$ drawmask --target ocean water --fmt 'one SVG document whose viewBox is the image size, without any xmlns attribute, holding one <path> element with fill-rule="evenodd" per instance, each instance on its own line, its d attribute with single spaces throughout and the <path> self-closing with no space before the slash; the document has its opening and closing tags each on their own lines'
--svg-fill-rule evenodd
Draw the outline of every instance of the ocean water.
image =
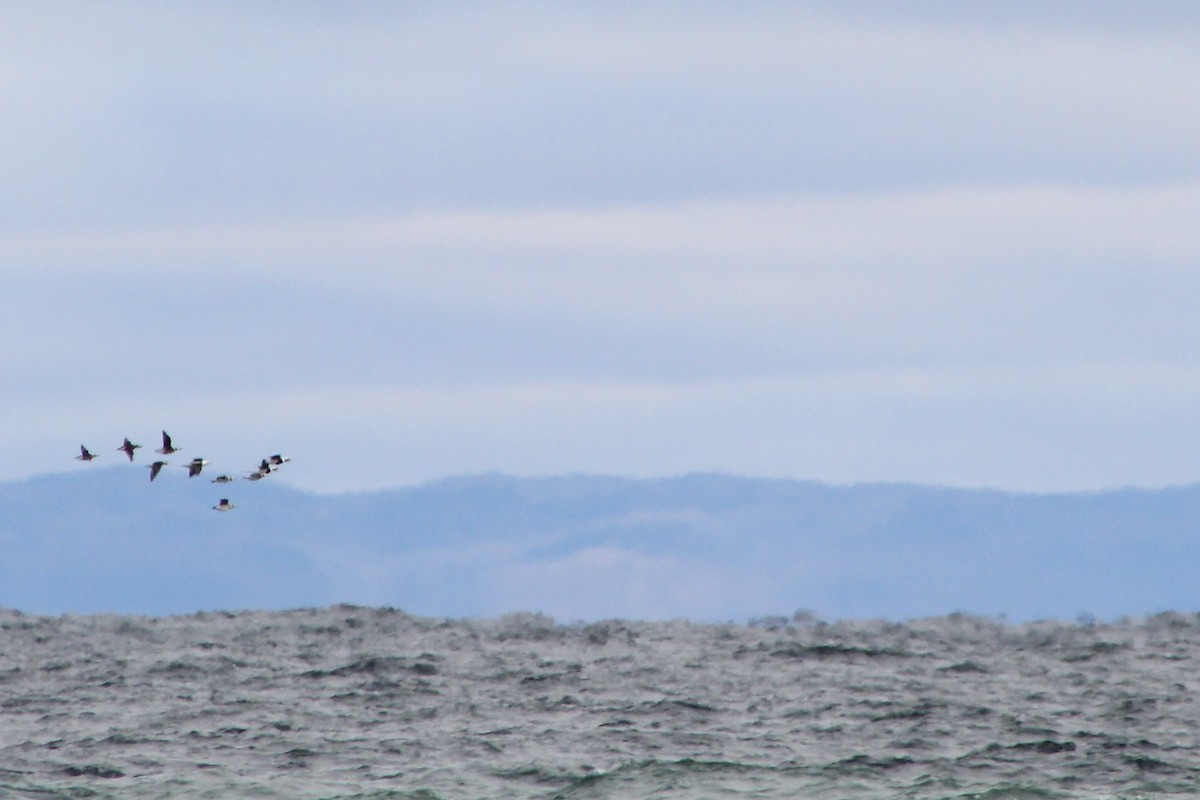
<svg viewBox="0 0 1200 800">
<path fill-rule="evenodd" d="M 869 621 L 820 622 L 806 615 L 740 624 L 612 621 L 565 625 L 532 613 L 477 621 L 413 617 L 397 610 L 341 606 L 280 612 L 215 612 L 160 618 L 109 615 L 45 617 L 0 610 L 0 798 L 359 798 L 372 800 L 490 798 L 1059 798 L 1200 796 L 1200 616 L 1171 613 L 1112 623 L 1009 623 L 959 614 L 900 623 Z"/>
</svg>

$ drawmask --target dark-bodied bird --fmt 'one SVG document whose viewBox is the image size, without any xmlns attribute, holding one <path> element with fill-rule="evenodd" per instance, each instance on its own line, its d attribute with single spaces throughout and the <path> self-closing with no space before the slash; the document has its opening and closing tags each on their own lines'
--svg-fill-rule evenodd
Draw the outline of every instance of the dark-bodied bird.
<svg viewBox="0 0 1200 800">
<path fill-rule="evenodd" d="M 163 467 L 167 465 L 169 462 L 160 460 L 154 462 L 147 467 L 150 469 L 150 481 L 153 482 Z"/>
<path fill-rule="evenodd" d="M 228 499 L 222 498 L 217 505 L 213 506 L 213 509 L 223 512 L 231 510 L 236 507 L 234 504 L 230 503 Z"/>
<path fill-rule="evenodd" d="M 163 446 L 155 451 L 164 455 L 169 455 L 179 450 L 179 448 L 174 447 L 172 444 L 171 438 L 165 430 L 162 433 Z"/>
<path fill-rule="evenodd" d="M 194 477 L 202 471 L 203 467 L 209 464 L 210 462 L 199 457 L 192 460 L 187 466 L 189 474 L 189 478 Z"/>
<path fill-rule="evenodd" d="M 231 476 L 226 474 L 222 474 L 217 476 L 210 481 L 213 483 L 232 483 L 235 479 Z"/>
<path fill-rule="evenodd" d="M 288 462 L 291 460 L 290 458 L 282 455 L 277 454 L 269 457 L 269 461 L 272 466 L 278 466 Z"/>
<path fill-rule="evenodd" d="M 83 445 L 80 446 L 81 454 L 74 458 L 87 462 L 94 459 L 98 456 L 91 452 Z"/>
<path fill-rule="evenodd" d="M 130 439 L 126 437 L 124 440 L 123 444 L 118 450 L 126 453 L 130 462 L 132 462 L 134 458 L 134 451 L 142 446 L 141 445 L 132 443 Z"/>
<path fill-rule="evenodd" d="M 257 469 L 246 476 L 246 479 L 256 481 L 266 477 L 274 470 L 268 460 L 264 458 Z"/>
</svg>

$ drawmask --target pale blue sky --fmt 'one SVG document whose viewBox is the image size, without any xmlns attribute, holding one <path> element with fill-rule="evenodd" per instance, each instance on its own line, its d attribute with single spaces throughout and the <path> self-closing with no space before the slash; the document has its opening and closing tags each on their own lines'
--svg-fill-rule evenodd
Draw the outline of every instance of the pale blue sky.
<svg viewBox="0 0 1200 800">
<path fill-rule="evenodd" d="M 668 474 L 700 470 L 845 482 L 893 480 L 1040 490 L 1185 483 L 1200 479 L 1200 269 L 1200 12 L 1193 3 L 738 3 L 574 4 L 48 2 L 0 7 L 0 369 L 0 480 L 68 469 L 82 441 L 116 462 L 123 435 L 150 445 L 165 426 L 186 449 L 233 470 L 282 449 L 295 459 L 285 479 L 323 492 L 400 485 L 462 472 Z"/>
</svg>

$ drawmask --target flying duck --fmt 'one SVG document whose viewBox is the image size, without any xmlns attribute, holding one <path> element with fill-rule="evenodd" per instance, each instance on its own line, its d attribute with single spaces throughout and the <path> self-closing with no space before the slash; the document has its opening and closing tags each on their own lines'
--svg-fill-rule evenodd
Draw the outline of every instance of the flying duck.
<svg viewBox="0 0 1200 800">
<path fill-rule="evenodd" d="M 171 438 L 167 432 L 163 430 L 162 434 L 163 446 L 155 451 L 164 455 L 169 455 L 179 450 L 179 448 L 173 447 Z"/>
<path fill-rule="evenodd" d="M 91 452 L 83 445 L 80 446 L 81 454 L 75 457 L 76 459 L 87 462 L 94 459 L 98 456 Z"/>
<path fill-rule="evenodd" d="M 132 462 L 134 458 L 134 451 L 142 446 L 141 445 L 132 443 L 130 439 L 126 437 L 124 440 L 123 444 L 118 450 L 126 453 L 130 462 Z"/>
<path fill-rule="evenodd" d="M 213 509 L 223 512 L 231 510 L 236 507 L 228 499 L 222 498 L 217 505 L 213 506 Z"/>
<path fill-rule="evenodd" d="M 291 459 L 288 457 L 277 454 L 269 457 L 269 461 L 272 466 L 278 466 L 290 461 Z"/>
<path fill-rule="evenodd" d="M 189 478 L 194 477 L 202 471 L 203 467 L 209 464 L 210 462 L 199 457 L 192 460 L 187 466 L 189 473 Z"/>
<path fill-rule="evenodd" d="M 253 472 L 246 476 L 248 480 L 259 480 L 268 476 L 273 470 L 273 468 L 268 459 L 264 458 L 257 469 Z"/>
<path fill-rule="evenodd" d="M 220 475 L 211 480 L 212 483 L 229 483 L 235 480 L 232 476 L 225 474 Z"/>
<path fill-rule="evenodd" d="M 169 462 L 158 460 L 147 466 L 150 470 L 150 480 L 153 482 L 156 477 L 157 477 L 163 466 L 167 465 Z"/>
</svg>

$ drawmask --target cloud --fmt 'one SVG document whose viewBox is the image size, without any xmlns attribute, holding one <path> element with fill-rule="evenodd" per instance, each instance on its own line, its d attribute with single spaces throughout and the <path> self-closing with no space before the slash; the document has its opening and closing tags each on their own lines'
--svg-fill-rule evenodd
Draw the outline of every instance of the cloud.
<svg viewBox="0 0 1200 800">
<path fill-rule="evenodd" d="M 0 274 L 3 389 L 11 471 L 46 469 L 82 439 L 153 435 L 163 426 L 237 452 L 297 445 L 314 456 L 296 479 L 317 488 L 384 485 L 465 470 L 663 472 L 710 469 L 837 479 L 898 478 L 1022 486 L 1177 480 L 1191 473 L 1174 451 L 1194 443 L 1189 433 L 1170 440 L 1157 465 L 1137 440 L 1160 442 L 1164 426 L 1187 426 L 1180 404 L 1193 396 L 1200 185 L 1195 169 L 1197 31 L 1172 4 L 1126 28 L 1127 7 L 1107 4 L 1071 14 L 1022 3 L 998 11 L 952 3 L 941 13 L 869 3 L 602 10 L 529 3 L 464 16 L 429 5 L 218 5 L 199 11 L 129 3 L 99 11 L 1 11 L 0 99 L 15 111 L 0 122 Z M 1111 449 L 1085 436 L 1084 426 L 1111 431 Z M 1138 405 L 1121 386 L 1145 389 Z"/>
<path fill-rule="evenodd" d="M 717 370 L 748 360 L 763 371 L 790 372 L 799 365 L 845 362 L 882 365 L 902 360 L 1167 358 L 1187 358 L 1198 326 L 1186 300 L 1197 289 L 1192 265 L 1200 254 L 1200 239 L 1189 222 L 1200 210 L 1200 186 L 1181 184 L 1127 190 L 1043 186 L 825 195 L 525 212 L 426 213 L 360 218 L 318 224 L 290 223 L 0 236 L 0 258 L 13 265 L 9 291 L 30 296 L 30 315 L 10 318 L 12 329 L 41 329 L 48 343 L 76 324 L 100 330 L 93 317 L 116 309 L 80 308 L 78 323 L 33 299 L 49 273 L 131 288 L 131 298 L 155 284 L 162 304 L 196 320 L 196 332 L 244 352 L 299 338 L 320 359 L 321 337 L 340 345 L 335 328 L 351 321 L 370 349 L 373 320 L 395 331 L 445 321 L 446 330 L 422 332 L 422 343 L 435 354 L 452 329 L 471 339 L 503 330 L 537 351 L 534 330 L 567 337 L 625 348 L 632 336 L 671 344 L 653 363 L 659 375 L 674 361 L 696 364 L 713 356 Z M 217 325 L 240 305 L 245 311 L 225 332 Z M 154 346 L 154 331 L 138 328 L 144 346 Z M 468 374 L 481 366 L 469 358 L 460 362 Z M 284 313 L 289 306 L 331 312 Z"/>
<path fill-rule="evenodd" d="M 54 469 L 59 454 L 84 442 L 154 435 L 162 426 L 254 464 L 264 448 L 311 451 L 313 464 L 294 471 L 299 484 L 325 490 L 392 485 L 463 471 L 670 473 L 701 469 L 836 480 L 902 479 L 1015 488 L 1065 488 L 1189 479 L 1191 435 L 1164 436 L 1167 426 L 1190 430 L 1185 407 L 1195 396 L 1197 318 L 1192 309 L 1200 240 L 1193 231 L 1200 188 L 1179 184 L 1128 190 L 1049 186 L 845 193 L 588 209 L 382 215 L 309 225 L 300 222 L 0 236 L 0 259 L 15 266 L 1 279 L 14 311 L 0 321 L 0 332 L 23 345 L 2 356 L 11 378 L 5 390 L 14 471 Z M 1162 448 L 1163 458 L 1117 456 L 1144 449 L 1138 439 Z"/>
<path fill-rule="evenodd" d="M 203 10 L 128 2 L 96 11 L 73 5 L 70 13 L 6 9 L 5 59 L 0 60 L 0 99 L 10 111 L 0 125 L 0 157 L 7 178 L 0 200 L 7 229 L 152 221 L 161 224 L 305 217 L 313 221 L 385 210 L 564 207 L 833 190 L 1045 181 L 1094 185 L 1195 178 L 1197 100 L 1188 89 L 1200 68 L 1195 25 L 1138 23 L 1132 35 L 1121 27 L 1129 15 L 1112 9 L 1065 15 L 1054 10 L 889 12 L 876 5 L 811 4 L 731 10 L 721 6 L 603 9 L 532 3 L 461 14 L 431 7 L 363 4 L 330 8 L 216 4 Z M 1138 20 L 1176 18 L 1175 11 L 1138 13 Z"/>
<path fill-rule="evenodd" d="M 1005 258 L 1035 250 L 1053 256 L 1087 261 L 1114 250 L 1120 258 L 1141 254 L 1192 257 L 1198 237 L 1182 224 L 1200 205 L 1200 183 L 1175 182 L 1133 187 L 1086 187 L 1046 184 L 852 192 L 843 191 L 646 204 L 503 211 L 476 210 L 367 215 L 319 221 L 303 219 L 163 227 L 9 232 L 0 239 L 0 253 L 18 269 L 52 268 L 68 272 L 145 273 L 170 258 L 182 269 L 232 276 L 243 270 L 253 274 L 350 280 L 400 281 L 410 273 L 402 264 L 378 262 L 396 252 L 445 252 L 456 256 L 504 253 L 576 254 L 587 249 L 652 256 L 743 258 L 752 267 L 764 261 L 778 272 L 782 266 L 771 257 L 792 259 L 785 268 L 804 270 L 807 261 L 826 268 L 832 260 L 873 263 L 902 256 L 909 269 L 984 260 L 999 246 Z M 341 263 L 329 263 L 337 253 L 349 256 Z"/>
</svg>

